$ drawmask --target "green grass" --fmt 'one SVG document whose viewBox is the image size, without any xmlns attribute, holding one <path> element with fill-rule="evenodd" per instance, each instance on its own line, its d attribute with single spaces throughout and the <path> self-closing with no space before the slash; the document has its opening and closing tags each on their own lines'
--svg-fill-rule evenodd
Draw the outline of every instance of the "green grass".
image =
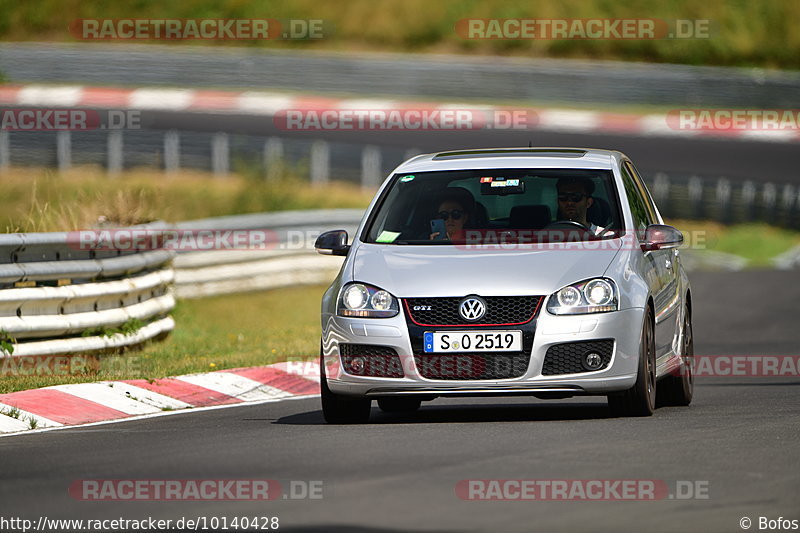
<svg viewBox="0 0 800 533">
<path fill-rule="evenodd" d="M 112 179 L 96 167 L 73 168 L 64 175 L 45 169 L 12 169 L 0 175 L 0 200 L 4 206 L 0 221 L 0 228 L 8 232 L 61 231 L 93 227 L 102 219 L 108 224 L 125 226 L 155 220 L 178 221 L 228 215 L 282 210 L 339 207 L 365 208 L 372 197 L 357 185 L 336 182 L 324 187 L 311 187 L 308 182 L 287 176 L 279 180 L 267 181 L 253 174 L 233 175 L 224 179 L 215 178 L 207 173 L 185 171 L 170 178 L 155 170 L 134 170 Z"/>
<path fill-rule="evenodd" d="M 685 233 L 685 239 L 691 239 L 698 244 L 697 251 L 708 250 L 733 254 L 749 259 L 748 267 L 762 267 L 771 266 L 770 259 L 800 244 L 800 232 L 776 227 L 763 223 L 738 224 L 727 226 L 718 223 L 707 221 L 695 221 L 677 220 L 670 222 Z"/>
<path fill-rule="evenodd" d="M 176 324 L 174 332 L 163 341 L 148 344 L 141 351 L 115 356 L 100 356 L 98 365 L 83 371 L 58 375 L 5 375 L 0 378 L 0 393 L 4 393 L 59 384 L 122 379 L 155 379 L 167 376 L 268 364 L 293 358 L 305 358 L 318 355 L 320 333 L 319 306 L 325 286 L 308 286 L 242 294 L 212 297 L 200 300 L 185 300 L 179 302 L 173 313 Z M 77 370 L 84 369 L 79 365 L 75 365 Z"/>
<path fill-rule="evenodd" d="M 603 59 L 800 69 L 800 33 L 796 29 L 800 17 L 800 4 L 794 0 L 773 0 L 762 2 L 739 0 L 630 0 L 622 3 L 605 0 L 565 0 L 546 2 L 511 2 L 507 0 L 386 0 L 345 0 L 337 2 L 320 2 L 316 0 L 188 0 L 166 4 L 155 0 L 120 0 L 110 3 L 93 0 L 42 0 L 35 2 L 0 0 L 0 40 L 75 41 L 67 29 L 70 20 L 81 18 L 233 18 L 320 19 L 325 21 L 325 36 L 321 39 L 286 41 L 277 40 L 208 42 L 198 41 L 189 43 L 358 51 L 369 50 L 511 55 L 533 57 Z M 702 39 L 624 40 L 466 40 L 456 34 L 454 27 L 459 20 L 469 18 L 529 18 L 542 19 L 611 18 L 706 19 L 711 21 L 711 37 Z"/>
<path fill-rule="evenodd" d="M 0 415 L 8 416 L 15 419 L 19 419 L 21 414 L 20 410 L 13 406 L 9 408 L 0 409 Z"/>
</svg>

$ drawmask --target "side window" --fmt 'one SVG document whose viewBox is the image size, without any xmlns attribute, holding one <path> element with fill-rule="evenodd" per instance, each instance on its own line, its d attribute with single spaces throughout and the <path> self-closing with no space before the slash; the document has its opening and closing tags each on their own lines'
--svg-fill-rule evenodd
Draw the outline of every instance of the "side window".
<svg viewBox="0 0 800 533">
<path fill-rule="evenodd" d="M 633 165 L 630 161 L 625 161 L 624 164 L 640 192 L 650 215 L 651 223 L 658 223 L 657 211 L 650 195 L 643 181 Z"/>
<path fill-rule="evenodd" d="M 639 189 L 636 185 L 633 178 L 627 168 L 627 165 L 622 165 L 621 170 L 625 192 L 632 214 L 635 227 L 633 228 L 641 241 L 644 237 L 644 232 L 647 226 L 651 224 L 652 220 L 645 201 Z"/>
</svg>

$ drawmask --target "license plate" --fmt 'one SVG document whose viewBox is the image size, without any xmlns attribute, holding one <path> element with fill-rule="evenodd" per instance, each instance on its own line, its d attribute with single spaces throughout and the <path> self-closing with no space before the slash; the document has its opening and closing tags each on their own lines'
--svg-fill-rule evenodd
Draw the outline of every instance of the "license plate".
<svg viewBox="0 0 800 533">
<path fill-rule="evenodd" d="M 423 341 L 424 353 L 461 352 L 503 352 L 522 351 L 522 331 L 460 331 L 438 332 L 425 332 Z"/>
</svg>

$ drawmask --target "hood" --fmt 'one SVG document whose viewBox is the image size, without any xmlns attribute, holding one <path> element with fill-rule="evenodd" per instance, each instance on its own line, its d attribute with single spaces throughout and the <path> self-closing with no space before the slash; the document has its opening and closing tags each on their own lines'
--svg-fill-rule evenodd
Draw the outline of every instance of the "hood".
<svg viewBox="0 0 800 533">
<path fill-rule="evenodd" d="M 603 275 L 622 245 L 619 239 L 602 241 L 602 246 L 593 249 L 572 245 L 563 245 L 558 249 L 542 246 L 511 250 L 466 250 L 450 245 L 424 245 L 420 246 L 398 245 L 360 244 L 353 257 L 353 280 L 368 283 L 386 290 L 399 297 L 461 296 L 471 294 L 490 296 L 527 295 L 548 295 L 566 285 L 585 279 Z"/>
</svg>

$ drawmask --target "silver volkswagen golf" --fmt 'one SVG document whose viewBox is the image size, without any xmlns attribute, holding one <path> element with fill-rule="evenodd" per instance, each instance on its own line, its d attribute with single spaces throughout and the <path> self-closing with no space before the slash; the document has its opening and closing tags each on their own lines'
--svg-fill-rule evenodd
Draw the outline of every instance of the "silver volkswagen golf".
<svg viewBox="0 0 800 533">
<path fill-rule="evenodd" d="M 649 416 L 658 405 L 689 405 L 693 394 L 692 359 L 691 289 L 677 250 L 683 240 L 681 232 L 665 224 L 636 168 L 624 154 L 615 151 L 565 148 L 512 148 L 445 152 L 418 156 L 400 165 L 382 185 L 349 245 L 347 232 L 340 230 L 320 234 L 315 246 L 320 253 L 345 256 L 341 271 L 322 299 L 321 398 L 324 417 L 330 424 L 367 422 L 373 399 L 387 412 L 410 412 L 438 396 L 529 395 L 541 398 L 565 398 L 577 395 L 606 395 L 612 412 L 624 416 Z"/>
</svg>

